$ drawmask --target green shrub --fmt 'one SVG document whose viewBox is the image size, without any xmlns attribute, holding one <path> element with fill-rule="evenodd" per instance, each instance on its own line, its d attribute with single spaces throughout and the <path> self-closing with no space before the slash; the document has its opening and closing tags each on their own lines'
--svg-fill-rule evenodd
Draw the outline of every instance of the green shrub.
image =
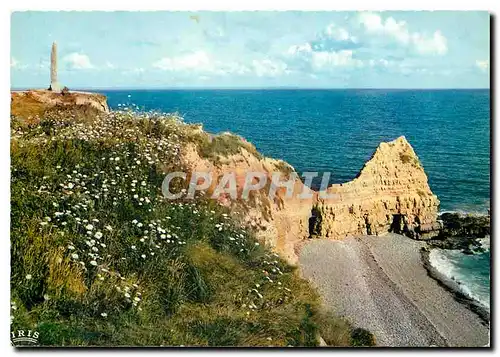
<svg viewBox="0 0 500 357">
<path fill-rule="evenodd" d="M 340 318 L 329 311 L 324 311 L 320 310 L 315 314 L 314 318 L 318 326 L 318 330 L 320 335 L 328 346 L 333 346 L 346 347 L 352 345 L 350 340 L 351 336 L 350 332 L 351 328 L 350 324 L 344 319 Z"/>
<path fill-rule="evenodd" d="M 351 336 L 351 345 L 357 347 L 368 347 L 375 346 L 375 343 L 376 344 L 374 335 L 369 331 L 365 329 L 361 328 L 356 328 L 352 331 Z"/>
</svg>

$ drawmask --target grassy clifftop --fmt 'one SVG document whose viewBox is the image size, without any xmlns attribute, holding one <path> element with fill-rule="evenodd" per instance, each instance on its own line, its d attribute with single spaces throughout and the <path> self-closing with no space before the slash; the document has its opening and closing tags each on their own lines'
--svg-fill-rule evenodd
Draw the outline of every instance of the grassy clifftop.
<svg viewBox="0 0 500 357">
<path fill-rule="evenodd" d="M 55 109 L 38 113 L 37 121 L 29 120 L 22 113 L 11 117 L 11 314 L 11 330 L 28 329 L 39 331 L 39 344 L 47 346 L 308 346 L 318 345 L 318 333 L 329 345 L 346 346 L 352 344 L 348 322 L 321 311 L 318 296 L 307 282 L 298 277 L 294 269 L 262 245 L 231 216 L 228 210 L 209 200 L 169 201 L 164 199 L 160 191 L 165 172 L 183 170 L 178 154 L 186 141 L 202 143 L 201 149 L 205 156 L 211 157 L 211 147 L 219 153 L 235 149 L 234 139 L 205 140 L 194 126 L 184 124 L 176 116 L 92 111 L 75 108 Z"/>
</svg>

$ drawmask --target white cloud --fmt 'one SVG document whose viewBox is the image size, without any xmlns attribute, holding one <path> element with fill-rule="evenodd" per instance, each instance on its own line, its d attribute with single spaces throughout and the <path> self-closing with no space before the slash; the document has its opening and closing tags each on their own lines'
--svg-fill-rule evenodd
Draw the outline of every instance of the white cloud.
<svg viewBox="0 0 500 357">
<path fill-rule="evenodd" d="M 290 56 L 299 55 L 305 56 L 310 55 L 314 52 L 333 52 L 344 49 L 341 46 L 352 46 L 352 44 L 356 44 L 358 40 L 355 36 L 352 36 L 350 32 L 344 28 L 340 27 L 333 23 L 329 23 L 322 31 L 317 34 L 316 38 L 301 45 L 293 45 L 288 48 L 286 55 Z"/>
<path fill-rule="evenodd" d="M 309 42 L 305 44 L 301 45 L 294 45 L 289 47 L 287 51 L 287 54 L 290 55 L 302 54 L 306 53 L 310 53 L 312 52 L 312 48 Z"/>
<path fill-rule="evenodd" d="M 447 40 L 440 31 L 435 31 L 432 36 L 410 31 L 405 21 L 399 21 L 392 17 L 383 18 L 380 14 L 369 12 L 363 12 L 357 15 L 358 26 L 348 30 L 332 23 L 327 26 L 312 40 L 303 44 L 290 46 L 283 55 L 290 70 L 321 72 L 358 69 L 365 67 L 387 71 L 409 74 L 414 69 L 400 63 L 406 58 L 408 52 L 420 55 L 443 55 L 447 53 Z M 385 44 L 391 44 L 389 51 L 394 59 L 384 59 Z M 393 43 L 404 50 L 400 57 L 392 55 L 395 49 Z M 361 54 L 363 59 L 359 58 L 357 50 Z"/>
<path fill-rule="evenodd" d="M 105 67 L 108 69 L 114 69 L 116 68 L 111 62 L 107 61 L 106 60 Z"/>
<path fill-rule="evenodd" d="M 339 41 L 350 41 L 355 42 L 357 41 L 356 37 L 352 36 L 351 35 L 345 28 L 338 27 L 333 23 L 332 23 L 327 26 L 323 32 L 324 36 Z"/>
<path fill-rule="evenodd" d="M 11 58 L 10 67 L 13 69 L 22 70 L 28 68 L 28 65 L 20 63 L 16 58 L 12 57 Z"/>
<path fill-rule="evenodd" d="M 242 75 L 251 72 L 249 67 L 235 61 L 219 61 L 214 59 L 203 50 L 199 50 L 194 52 L 172 57 L 165 57 L 153 63 L 153 67 L 166 71 L 173 72 L 194 72 L 203 74 L 218 75 L 224 75 L 235 74 Z"/>
<path fill-rule="evenodd" d="M 394 61 L 390 61 L 383 58 L 379 59 L 370 59 L 368 62 L 369 66 L 372 67 L 382 67 L 386 68 L 391 67 L 395 65 Z"/>
<path fill-rule="evenodd" d="M 134 67 L 136 68 L 131 68 L 123 70 L 120 72 L 124 75 L 130 75 L 141 76 L 144 72 L 145 74 L 145 69 L 141 67 Z"/>
<path fill-rule="evenodd" d="M 47 60 L 43 60 L 45 61 L 41 61 L 36 65 L 35 66 L 36 68 L 41 69 L 46 69 L 50 68 L 50 62 Z"/>
<path fill-rule="evenodd" d="M 178 71 L 194 70 L 201 71 L 210 71 L 212 68 L 211 60 L 206 52 L 201 50 L 199 50 L 194 52 L 174 57 L 165 57 L 154 63 L 153 62 L 153 67 L 158 68 L 162 70 L 175 72 Z"/>
<path fill-rule="evenodd" d="M 389 17 L 384 20 L 380 15 L 369 12 L 362 12 L 358 18 L 359 22 L 364 28 L 368 34 L 379 35 L 386 36 L 400 44 L 405 46 L 409 46 L 416 52 L 423 55 L 442 55 L 446 54 L 448 50 L 446 37 L 439 31 L 435 31 L 431 37 L 417 32 L 410 32 L 405 21 L 398 21 L 391 17 Z"/>
<path fill-rule="evenodd" d="M 476 60 L 476 66 L 483 72 L 487 72 L 489 68 L 489 60 L 487 59 L 485 60 Z"/>
<path fill-rule="evenodd" d="M 313 52 L 311 60 L 313 68 L 317 70 L 326 69 L 334 67 L 362 67 L 363 63 L 361 60 L 353 58 L 353 50 L 341 50 L 334 52 L 336 51 L 329 52 L 323 51 L 317 52 Z"/>
<path fill-rule="evenodd" d="M 262 60 L 253 60 L 252 63 L 253 68 L 257 76 L 262 77 L 274 77 L 288 73 L 287 66 L 284 62 L 277 60 L 264 59 Z"/>
<path fill-rule="evenodd" d="M 389 17 L 384 21 L 380 15 L 374 13 L 368 12 L 364 12 L 359 15 L 359 21 L 365 28 L 368 33 L 384 34 L 392 37 L 398 41 L 404 44 L 408 44 L 410 40 L 410 35 L 405 21 L 397 21 L 393 18 Z"/>
<path fill-rule="evenodd" d="M 214 40 L 220 39 L 225 37 L 226 35 L 224 30 L 220 27 L 216 27 L 216 28 L 209 29 L 204 31 L 205 36 L 209 39 Z"/>
<path fill-rule="evenodd" d="M 446 54 L 448 49 L 447 46 L 447 42 L 446 38 L 442 35 L 440 31 L 436 31 L 431 38 L 426 38 L 417 32 L 412 35 L 412 40 L 414 44 L 416 51 L 421 54 L 433 54 L 442 55 Z"/>
<path fill-rule="evenodd" d="M 235 74 L 242 75 L 250 73 L 251 71 L 248 66 L 242 64 L 238 62 L 231 62 L 233 61 L 226 62 L 222 62 L 218 61 L 214 63 L 214 68 L 213 72 L 216 74 L 221 75 L 226 75 Z"/>
<path fill-rule="evenodd" d="M 329 71 L 337 67 L 350 68 L 363 67 L 364 64 L 362 60 L 355 58 L 355 51 L 351 47 L 358 42 L 357 37 L 351 35 L 349 31 L 332 23 L 330 23 L 312 40 L 303 44 L 290 46 L 284 54 L 287 61 L 292 68 L 299 68 L 299 70 L 309 69 L 316 72 L 320 72 Z"/>
<path fill-rule="evenodd" d="M 90 69 L 94 68 L 88 56 L 84 54 L 76 53 L 77 52 L 66 55 L 62 60 L 62 61 L 68 65 L 70 69 Z"/>
<path fill-rule="evenodd" d="M 351 50 L 327 51 L 317 51 L 313 50 L 310 44 L 308 43 L 301 45 L 295 45 L 288 48 L 287 54 L 289 58 L 298 58 L 309 63 L 314 71 L 327 70 L 336 67 L 361 67 L 364 65 L 362 61 L 353 57 L 355 51 Z"/>
</svg>

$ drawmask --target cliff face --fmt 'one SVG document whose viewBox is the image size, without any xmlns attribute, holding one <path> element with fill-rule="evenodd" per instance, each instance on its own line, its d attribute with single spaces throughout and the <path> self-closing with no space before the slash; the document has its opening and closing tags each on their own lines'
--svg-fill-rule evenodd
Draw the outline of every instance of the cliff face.
<svg viewBox="0 0 500 357">
<path fill-rule="evenodd" d="M 241 199 L 241 195 L 244 185 L 247 172 L 254 172 L 265 173 L 268 183 L 271 183 L 272 174 L 276 172 L 281 173 L 281 180 L 285 181 L 293 168 L 282 161 L 257 156 L 252 152 L 244 148 L 235 154 L 219 156 L 215 161 L 200 156 L 198 148 L 194 145 L 188 145 L 182 149 L 181 155 L 184 165 L 193 171 L 211 173 L 215 180 L 222 177 L 226 173 L 234 173 L 236 180 L 238 199 L 234 200 L 224 194 L 217 197 L 220 204 L 231 207 L 234 214 L 239 217 L 246 227 L 252 229 L 260 240 L 278 252 L 291 263 L 296 263 L 297 255 L 295 251 L 296 243 L 309 236 L 308 229 L 308 224 L 314 199 L 302 199 L 296 196 L 302 192 L 304 185 L 299 179 L 293 180 L 293 197 L 286 197 L 285 189 L 278 189 L 274 198 L 270 199 L 268 194 L 269 184 L 260 190 L 251 192 L 248 199 Z M 217 182 L 214 181 L 206 193 L 212 195 Z"/>
<path fill-rule="evenodd" d="M 268 194 L 269 186 L 251 194 L 249 200 L 231 199 L 224 195 L 219 196 L 219 203 L 232 207 L 235 214 L 239 214 L 246 225 L 253 228 L 259 237 L 291 262 L 296 262 L 298 243 L 311 236 L 323 237 L 331 239 L 342 239 L 348 236 L 365 235 L 379 235 L 390 231 L 406 234 L 414 238 L 424 239 L 436 235 L 439 226 L 436 221 L 439 202 L 427 183 L 427 177 L 414 151 L 403 136 L 391 142 L 380 144 L 373 156 L 364 166 L 357 178 L 350 182 L 330 186 L 327 191 L 330 198 L 325 198 L 315 192 L 311 198 L 301 198 L 297 196 L 304 191 L 304 185 L 300 179 L 293 180 L 293 193 L 291 197 L 285 196 L 285 189 L 278 190 L 277 196 L 273 199 L 269 199 Z M 193 171 L 209 172 L 217 178 L 228 172 L 235 172 L 238 193 L 242 192 L 246 172 L 264 172 L 270 182 L 273 172 L 280 172 L 282 180 L 286 180 L 293 168 L 282 161 L 259 157 L 243 147 L 237 154 L 223 155 L 214 161 L 200 156 L 195 144 L 183 148 L 182 155 L 185 165 Z M 212 193 L 217 183 L 213 182 L 208 194 Z"/>
<path fill-rule="evenodd" d="M 333 185 L 328 188 L 328 193 L 335 197 L 323 199 L 319 197 L 314 209 L 317 218 L 313 229 L 315 234 L 329 238 L 339 239 L 352 235 L 376 235 L 391 231 L 403 233 L 415 238 L 423 239 L 433 237 L 439 227 L 436 221 L 439 203 L 437 196 L 432 193 L 428 184 L 427 177 L 413 149 L 404 137 L 400 137 L 394 141 L 380 144 L 373 156 L 365 165 L 356 178 L 348 183 Z"/>
</svg>

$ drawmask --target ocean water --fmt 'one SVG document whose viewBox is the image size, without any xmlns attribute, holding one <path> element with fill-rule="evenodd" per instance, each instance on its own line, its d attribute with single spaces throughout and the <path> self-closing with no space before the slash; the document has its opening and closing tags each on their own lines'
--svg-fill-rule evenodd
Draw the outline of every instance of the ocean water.
<svg viewBox="0 0 500 357">
<path fill-rule="evenodd" d="M 459 283 L 460 289 L 463 293 L 479 302 L 489 310 L 490 308 L 490 259 L 491 257 L 489 249 L 484 253 L 469 255 L 465 255 L 459 250 L 453 250 L 433 249 L 430 254 L 430 263 L 443 274 L 448 278 L 454 280 Z"/>
<path fill-rule="evenodd" d="M 263 155 L 284 159 L 295 167 L 298 172 L 313 171 L 332 173 L 331 181 L 337 183 L 352 180 L 370 157 L 381 141 L 390 141 L 404 134 L 414 148 L 426 171 L 432 191 L 439 196 L 442 211 L 486 212 L 489 208 L 490 186 L 490 95 L 488 90 L 129 90 L 121 91 L 101 91 L 108 96 L 110 108 L 119 109 L 118 104 L 137 105 L 140 109 L 179 113 L 189 123 L 202 123 L 207 131 L 214 132 L 230 131 L 243 136 L 254 144 Z"/>
<path fill-rule="evenodd" d="M 285 160 L 294 166 L 298 172 L 332 172 L 331 183 L 351 181 L 370 157 L 381 141 L 390 141 L 404 134 L 414 148 L 428 176 L 431 189 L 441 200 L 440 210 L 485 213 L 490 209 L 490 90 L 352 90 L 130 90 L 100 91 L 108 97 L 108 104 L 114 109 L 133 106 L 146 111 L 178 112 L 188 123 L 202 123 L 206 130 L 213 133 L 230 131 L 241 135 L 253 143 L 264 155 Z M 479 255 L 467 256 L 457 251 L 434 251 L 433 264 L 446 275 L 460 281 L 467 294 L 484 304 L 489 303 L 489 252 Z"/>
</svg>

